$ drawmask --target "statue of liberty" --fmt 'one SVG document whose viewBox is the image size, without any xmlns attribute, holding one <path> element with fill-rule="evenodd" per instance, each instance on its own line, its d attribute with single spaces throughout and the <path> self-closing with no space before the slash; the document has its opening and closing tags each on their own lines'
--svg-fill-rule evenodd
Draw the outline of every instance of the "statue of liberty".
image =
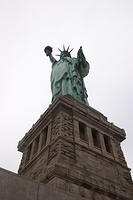
<svg viewBox="0 0 133 200">
<path fill-rule="evenodd" d="M 66 50 L 64 46 L 63 45 L 63 50 L 60 50 L 59 48 L 60 54 L 60 58 L 58 61 L 53 57 L 52 53 L 52 49 L 50 46 L 46 46 L 44 50 L 47 56 L 49 56 L 50 60 L 52 63 L 51 82 L 52 97 L 52 101 L 53 101 L 59 97 L 61 95 L 69 95 L 76 99 L 82 103 L 86 105 L 89 105 L 87 99 L 88 96 L 87 93 L 83 79 L 84 77 L 88 75 L 89 71 L 89 63 L 87 62 L 82 50 L 82 48 L 81 46 L 77 53 L 77 58 L 71 58 L 71 54 L 70 54 L 73 49 L 69 51 L 69 46 Z"/>
</svg>

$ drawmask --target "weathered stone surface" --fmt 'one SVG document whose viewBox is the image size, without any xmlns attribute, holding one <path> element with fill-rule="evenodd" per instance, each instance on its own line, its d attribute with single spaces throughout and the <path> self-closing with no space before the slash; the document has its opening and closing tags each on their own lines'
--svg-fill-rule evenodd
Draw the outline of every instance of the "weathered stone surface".
<svg viewBox="0 0 133 200">
<path fill-rule="evenodd" d="M 0 200 L 54 200 L 52 199 L 56 200 L 87 200 L 85 199 L 77 195 L 73 195 L 69 194 L 57 189 L 55 190 L 54 190 L 49 186 L 43 185 L 45 184 L 35 182 L 29 179 L 23 177 L 11 172 L 0 168 Z M 92 200 L 90 199 L 86 199 L 88 200 Z"/>
<path fill-rule="evenodd" d="M 71 97 L 67 96 L 61 96 L 58 100 L 54 102 L 35 124 L 31 130 L 25 135 L 23 139 L 19 142 L 18 149 L 23 152 L 23 158 L 19 170 L 19 174 L 52 186 L 54 190 L 59 189 L 67 193 L 78 195 L 85 198 L 111 200 L 115 199 L 126 200 L 133 200 L 133 184 L 130 173 L 130 169 L 128 168 L 122 151 L 120 145 L 125 138 L 125 134 L 124 130 L 107 121 L 107 119 L 104 115 L 92 108 L 84 105 L 75 100 Z M 43 142 L 44 146 L 40 146 Z"/>
<path fill-rule="evenodd" d="M 53 120 L 52 127 L 52 136 L 51 140 L 53 141 L 54 140 L 59 136 L 63 136 L 68 138 L 69 139 L 73 139 L 73 128 L 72 117 L 69 112 L 69 114 L 68 114 L 64 112 L 59 112 L 55 117 Z"/>
<path fill-rule="evenodd" d="M 0 200 L 32 200 L 36 200 L 37 194 L 38 186 L 35 182 L 27 180 L 26 179 L 21 177 L 18 175 L 8 171 L 1 169 L 0 170 Z"/>
</svg>

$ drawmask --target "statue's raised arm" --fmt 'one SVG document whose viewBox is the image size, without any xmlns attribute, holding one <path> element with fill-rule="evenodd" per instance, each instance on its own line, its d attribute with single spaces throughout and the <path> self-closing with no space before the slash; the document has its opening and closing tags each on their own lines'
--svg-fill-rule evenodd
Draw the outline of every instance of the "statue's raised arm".
<svg viewBox="0 0 133 200">
<path fill-rule="evenodd" d="M 46 46 L 44 50 L 44 51 L 46 54 L 46 56 L 49 56 L 50 61 L 53 63 L 57 62 L 55 58 L 53 57 L 52 52 L 52 47 L 48 46 Z"/>
<path fill-rule="evenodd" d="M 64 46 L 63 45 L 63 50 L 60 50 L 59 48 L 60 54 L 60 59 L 57 61 L 52 55 L 52 48 L 49 46 L 47 46 L 44 50 L 47 56 L 49 56 L 50 60 L 52 63 L 51 82 L 52 97 L 52 101 L 53 101 L 62 95 L 69 95 L 73 97 L 79 101 L 84 104 L 89 105 L 88 102 L 87 97 L 88 97 L 83 78 L 88 75 L 89 71 L 89 63 L 87 62 L 81 46 L 79 50 L 78 49 L 77 58 L 71 58 L 71 54 L 70 54 L 72 50 L 69 50 L 69 46 L 66 50 Z"/>
</svg>

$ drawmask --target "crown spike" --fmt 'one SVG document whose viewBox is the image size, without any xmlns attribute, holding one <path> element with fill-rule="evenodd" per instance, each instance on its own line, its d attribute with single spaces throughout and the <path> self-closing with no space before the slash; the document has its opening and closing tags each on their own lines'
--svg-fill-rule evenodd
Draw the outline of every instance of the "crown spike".
<svg viewBox="0 0 133 200">
<path fill-rule="evenodd" d="M 70 46 L 70 44 L 67 49 L 68 52 Z"/>
<path fill-rule="evenodd" d="M 62 52 L 59 48 L 57 49 L 61 52 Z"/>
<path fill-rule="evenodd" d="M 63 51 L 65 51 L 65 47 L 63 43 Z"/>
<path fill-rule="evenodd" d="M 68 52 L 70 53 L 74 50 L 72 49 Z"/>
</svg>

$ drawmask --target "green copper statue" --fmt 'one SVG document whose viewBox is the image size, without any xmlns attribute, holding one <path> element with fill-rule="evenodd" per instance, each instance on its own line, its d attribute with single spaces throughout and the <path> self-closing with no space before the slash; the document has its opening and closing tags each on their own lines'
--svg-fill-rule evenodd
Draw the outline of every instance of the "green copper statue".
<svg viewBox="0 0 133 200">
<path fill-rule="evenodd" d="M 89 105 L 87 99 L 88 96 L 87 93 L 84 83 L 83 78 L 88 75 L 89 71 L 89 64 L 86 60 L 82 50 L 82 47 L 80 47 L 79 51 L 78 49 L 77 58 L 71 58 L 71 54 L 70 54 L 72 50 L 70 52 L 69 50 L 69 46 L 66 51 L 64 46 L 63 45 L 63 50 L 62 52 L 59 48 L 60 54 L 60 59 L 57 61 L 52 55 L 52 49 L 50 46 L 46 46 L 44 50 L 47 56 L 49 56 L 50 60 L 52 63 L 51 82 L 52 97 L 52 101 L 53 101 L 59 97 L 57 96 L 64 95 L 70 95 L 79 101 L 84 104 Z"/>
</svg>

